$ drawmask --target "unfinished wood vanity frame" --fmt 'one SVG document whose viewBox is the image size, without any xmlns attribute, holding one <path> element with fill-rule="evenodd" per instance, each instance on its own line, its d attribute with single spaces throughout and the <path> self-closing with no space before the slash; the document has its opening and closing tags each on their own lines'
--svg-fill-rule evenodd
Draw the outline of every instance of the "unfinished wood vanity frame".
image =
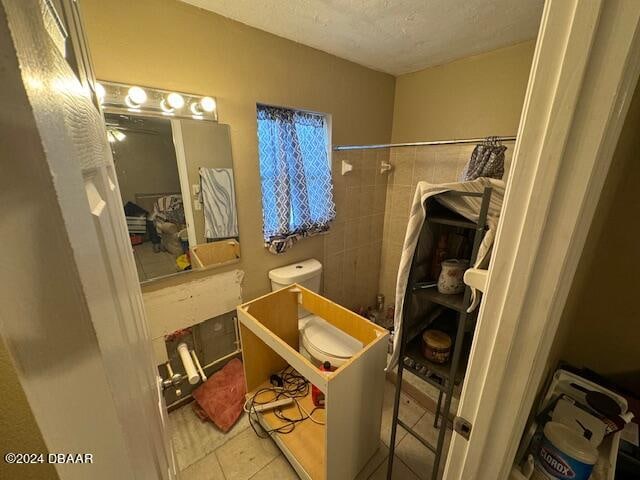
<svg viewBox="0 0 640 480">
<path fill-rule="evenodd" d="M 302 478 L 317 480 L 355 478 L 379 447 L 379 441 L 384 387 L 388 332 L 358 315 L 299 285 L 292 285 L 237 307 L 248 396 L 265 386 L 269 386 L 269 377 L 290 365 L 325 394 L 326 404 L 325 412 L 314 412 L 314 418 L 321 420 L 324 413 L 324 425 L 319 425 L 309 420 L 297 424 L 293 432 L 286 434 L 273 433 L 272 437 Z M 325 374 L 299 353 L 298 306 L 323 319 L 363 343 L 364 348 L 334 372 Z M 273 429 L 283 424 L 271 411 L 259 415 L 259 420 L 266 429 Z M 310 394 L 300 402 L 309 412 L 313 407 Z M 296 407 L 290 407 L 292 416 L 298 415 Z"/>
</svg>

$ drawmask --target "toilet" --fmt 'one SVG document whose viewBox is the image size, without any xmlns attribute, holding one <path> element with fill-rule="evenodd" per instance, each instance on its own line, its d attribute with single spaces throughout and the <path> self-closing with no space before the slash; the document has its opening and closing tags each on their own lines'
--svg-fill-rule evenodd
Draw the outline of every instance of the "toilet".
<svg viewBox="0 0 640 480">
<path fill-rule="evenodd" d="M 346 362 L 354 355 L 363 348 L 363 344 L 317 315 L 312 314 L 301 307 L 298 312 L 300 339 L 300 352 L 314 364 L 319 365 L 327 361 L 334 367 L 338 368 Z M 317 259 L 310 259 L 279 268 L 269 271 L 269 277 L 271 282 L 272 292 L 296 283 L 316 293 L 320 293 L 322 265 Z"/>
</svg>

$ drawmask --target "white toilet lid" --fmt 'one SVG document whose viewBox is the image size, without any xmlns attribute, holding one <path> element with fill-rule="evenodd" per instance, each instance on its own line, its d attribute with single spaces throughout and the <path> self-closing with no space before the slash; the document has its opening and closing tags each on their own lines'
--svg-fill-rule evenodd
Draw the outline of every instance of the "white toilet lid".
<svg viewBox="0 0 640 480">
<path fill-rule="evenodd" d="M 302 330 L 303 339 L 305 343 L 328 356 L 339 358 L 350 358 L 364 347 L 362 343 L 321 318 L 314 315 L 306 318 Z"/>
</svg>

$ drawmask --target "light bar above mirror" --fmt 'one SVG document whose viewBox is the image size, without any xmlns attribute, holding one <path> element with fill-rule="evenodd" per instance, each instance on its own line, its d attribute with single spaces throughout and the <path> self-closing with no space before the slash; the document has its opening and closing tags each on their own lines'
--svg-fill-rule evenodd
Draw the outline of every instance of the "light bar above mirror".
<svg viewBox="0 0 640 480">
<path fill-rule="evenodd" d="M 187 118 L 199 120 L 205 120 L 217 122 L 217 104 L 214 97 L 163 90 L 147 87 L 103 81 L 99 81 L 96 85 L 96 92 L 101 105 L 107 110 L 168 117 L 169 118 Z"/>
</svg>

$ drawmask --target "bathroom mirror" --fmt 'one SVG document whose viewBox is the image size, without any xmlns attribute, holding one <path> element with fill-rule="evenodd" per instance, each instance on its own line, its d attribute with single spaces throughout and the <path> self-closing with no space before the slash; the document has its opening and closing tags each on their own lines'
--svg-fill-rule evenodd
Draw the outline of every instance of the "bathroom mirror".
<svg viewBox="0 0 640 480">
<path fill-rule="evenodd" d="M 235 188 L 229 130 L 228 125 L 200 119 L 182 119 L 111 110 L 107 108 L 104 112 L 108 138 L 111 146 L 130 237 L 140 281 L 144 282 L 157 278 L 197 269 L 210 268 L 238 261 L 241 255 L 237 222 Z"/>
</svg>

